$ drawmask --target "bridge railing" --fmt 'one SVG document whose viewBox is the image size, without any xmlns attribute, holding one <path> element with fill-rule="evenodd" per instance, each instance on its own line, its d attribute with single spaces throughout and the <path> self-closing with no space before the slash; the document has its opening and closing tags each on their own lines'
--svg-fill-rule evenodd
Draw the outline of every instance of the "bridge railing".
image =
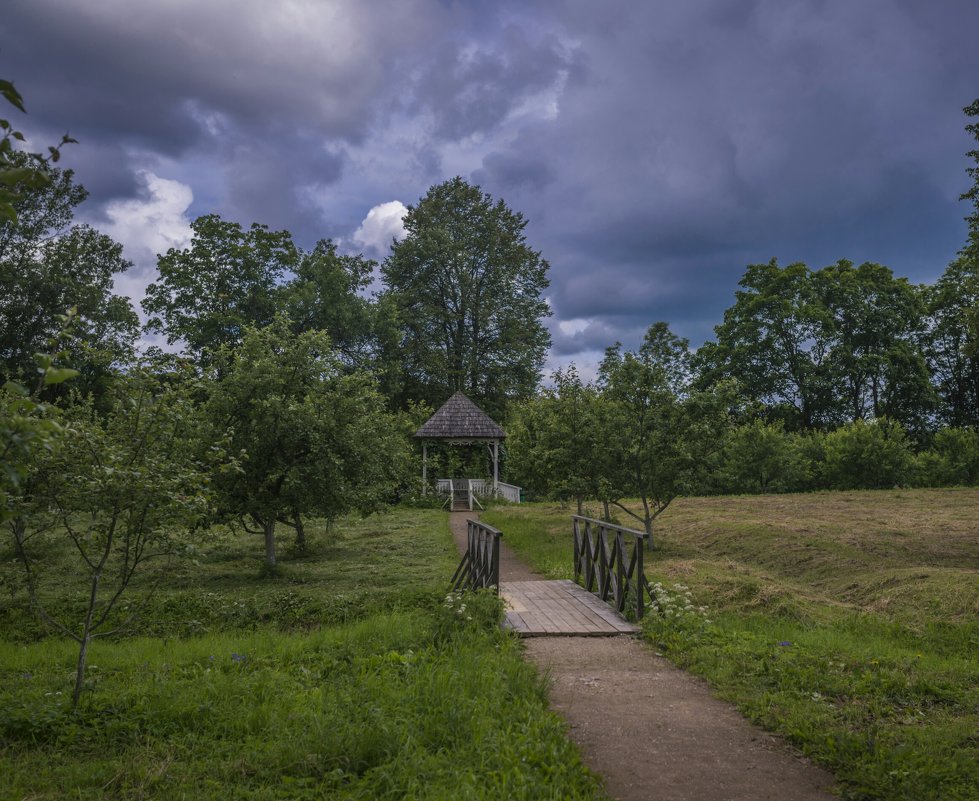
<svg viewBox="0 0 979 801">
<path fill-rule="evenodd" d="M 652 600 L 653 596 L 644 572 L 645 551 L 649 538 L 647 534 L 599 520 L 573 515 L 574 555 L 574 568 L 575 580 L 590 592 L 597 594 L 604 601 L 609 602 L 621 613 L 625 612 L 631 595 L 637 620 L 644 616 L 646 598 Z"/>
<path fill-rule="evenodd" d="M 500 541 L 502 534 L 499 530 L 470 518 L 467 522 L 467 549 L 451 580 L 451 590 L 492 588 L 499 594 L 500 548 Z"/>
</svg>

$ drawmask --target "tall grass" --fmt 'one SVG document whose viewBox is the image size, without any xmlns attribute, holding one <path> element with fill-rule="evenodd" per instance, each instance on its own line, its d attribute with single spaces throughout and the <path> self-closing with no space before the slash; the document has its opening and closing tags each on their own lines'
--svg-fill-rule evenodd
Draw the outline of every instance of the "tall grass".
<svg viewBox="0 0 979 801">
<path fill-rule="evenodd" d="M 226 566 L 237 561 L 233 543 L 224 543 L 200 560 L 197 595 L 182 577 L 149 608 L 164 617 L 143 621 L 168 636 L 123 638 L 95 643 L 90 654 L 89 683 L 77 715 L 67 704 L 74 655 L 70 644 L 53 638 L 0 641 L 0 798 L 336 799 L 603 799 L 598 780 L 584 768 L 559 719 L 547 710 L 545 688 L 536 672 L 521 659 L 516 641 L 499 629 L 500 601 L 490 594 L 446 599 L 444 591 L 455 557 L 444 516 L 407 512 L 319 532 L 312 556 L 286 565 L 285 578 L 265 584 L 245 574 L 237 585 Z M 192 608 L 207 630 L 190 635 L 170 616 Z M 335 603 L 346 606 L 348 622 L 318 625 L 315 617 Z M 302 599 L 303 607 L 295 613 L 283 593 Z M 268 617 L 248 619 L 252 610 Z"/>
</svg>

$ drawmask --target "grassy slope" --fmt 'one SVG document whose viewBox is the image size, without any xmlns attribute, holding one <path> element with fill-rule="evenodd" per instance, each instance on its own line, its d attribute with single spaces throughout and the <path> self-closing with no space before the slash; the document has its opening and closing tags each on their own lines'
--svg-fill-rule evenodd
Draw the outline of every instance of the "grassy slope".
<svg viewBox="0 0 979 801">
<path fill-rule="evenodd" d="M 660 581 L 674 597 L 683 598 L 675 583 L 690 588 L 694 606 L 707 605 L 709 612 L 648 617 L 646 635 L 678 663 L 708 678 L 719 694 L 734 701 L 752 719 L 787 736 L 806 753 L 836 771 L 845 798 L 857 799 L 977 799 L 979 790 L 979 491 L 972 489 L 835 493 L 683 499 L 665 513 L 656 532 L 658 549 L 647 565 L 651 581 Z M 564 577 L 570 573 L 570 509 L 534 505 L 493 511 L 486 520 L 502 529 L 509 544 L 547 574 Z"/>
<path fill-rule="evenodd" d="M 51 638 L 34 641 L 16 599 L 2 611 L 6 638 L 0 641 L 0 798 L 368 799 L 603 798 L 596 780 L 582 766 L 558 719 L 546 710 L 545 691 L 535 671 L 521 660 L 516 642 L 499 632 L 497 600 L 489 595 L 446 606 L 444 588 L 456 560 L 444 515 L 425 511 L 404 511 L 345 524 L 332 533 L 314 529 L 312 555 L 287 561 L 278 579 L 257 579 L 259 542 L 218 538 L 202 549 L 197 565 L 187 562 L 172 566 L 144 615 L 143 628 L 166 636 L 117 639 L 92 646 L 88 689 L 77 717 L 66 709 L 75 652 L 69 643 Z M 59 564 L 51 551 L 48 601 L 66 613 L 74 593 L 68 563 Z"/>
</svg>

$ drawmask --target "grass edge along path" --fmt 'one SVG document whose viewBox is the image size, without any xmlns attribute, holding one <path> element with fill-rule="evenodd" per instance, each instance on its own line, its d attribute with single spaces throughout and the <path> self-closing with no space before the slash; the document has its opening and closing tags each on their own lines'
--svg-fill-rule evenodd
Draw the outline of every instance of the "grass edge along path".
<svg viewBox="0 0 979 801">
<path fill-rule="evenodd" d="M 749 719 L 785 737 L 803 753 L 836 774 L 843 798 L 894 801 L 970 801 L 979 798 L 979 627 L 970 613 L 979 601 L 979 552 L 970 544 L 979 492 L 917 491 L 913 493 L 825 493 L 807 496 L 680 500 L 673 521 L 665 514 L 659 529 L 659 548 L 647 562 L 647 571 L 670 615 L 648 615 L 644 635 L 676 664 L 705 678 L 718 696 L 734 703 Z M 507 532 L 509 545 L 539 571 L 556 578 L 570 575 L 570 510 L 549 503 L 491 510 L 483 519 Z M 931 529 L 912 510 L 924 506 L 929 508 Z M 852 531 L 846 519 L 857 521 L 859 533 Z"/>
<path fill-rule="evenodd" d="M 445 598 L 444 590 L 455 555 L 444 516 L 406 513 L 418 523 L 407 533 L 439 548 L 446 554 L 427 599 L 414 587 L 409 607 L 387 612 L 367 609 L 358 619 L 305 631 L 269 626 L 163 638 L 133 638 L 96 644 L 91 654 L 91 681 L 78 716 L 68 713 L 65 694 L 73 656 L 70 644 L 52 638 L 30 643 L 0 641 L 0 798 L 347 799 L 604 799 L 599 780 L 584 768 L 560 718 L 547 710 L 546 685 L 522 658 L 517 641 L 499 629 L 500 604 L 494 595 Z M 331 559 L 342 558 L 344 538 L 375 539 L 372 559 L 384 560 L 384 517 L 332 534 Z"/>
</svg>

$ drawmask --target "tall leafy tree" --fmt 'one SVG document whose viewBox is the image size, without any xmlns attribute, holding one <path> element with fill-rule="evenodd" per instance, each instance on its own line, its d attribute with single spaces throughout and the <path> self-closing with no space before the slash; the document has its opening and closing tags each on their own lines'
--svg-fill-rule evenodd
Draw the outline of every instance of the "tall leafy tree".
<svg viewBox="0 0 979 801">
<path fill-rule="evenodd" d="M 928 360 L 941 401 L 940 413 L 943 420 L 953 427 L 979 426 L 979 149 L 973 149 L 966 154 L 974 164 L 966 169 L 973 182 L 973 186 L 960 197 L 972 203 L 972 209 L 966 219 L 968 226 L 968 237 L 965 245 L 935 285 L 928 290 L 930 325 L 928 332 Z M 965 114 L 976 121 L 967 124 L 966 129 L 979 143 L 979 98 L 964 109 Z"/>
<path fill-rule="evenodd" d="M 735 378 L 747 400 L 763 402 L 774 419 L 782 419 L 792 428 L 806 428 L 831 423 L 833 401 L 829 357 L 832 346 L 830 316 L 821 298 L 817 279 L 805 264 L 795 263 L 783 268 L 773 259 L 770 263 L 749 265 L 740 282 L 734 305 L 725 312 L 723 323 L 715 328 L 716 342 L 706 342 L 696 355 L 700 387 L 711 386 L 724 379 Z"/>
<path fill-rule="evenodd" d="M 400 330 L 399 350 L 404 363 L 403 397 L 439 404 L 453 391 L 461 390 L 479 402 L 490 414 L 501 414 L 508 400 L 529 397 L 537 387 L 549 338 L 542 321 L 550 312 L 542 293 L 548 285 L 546 261 L 525 242 L 525 217 L 458 177 L 433 187 L 404 217 L 405 238 L 395 243 L 381 270 L 386 287 L 385 294 L 393 303 Z"/>
<path fill-rule="evenodd" d="M 240 470 L 220 473 L 214 483 L 225 514 L 241 521 L 247 529 L 263 535 L 267 569 L 274 570 L 277 563 L 275 531 L 277 522 L 287 523 L 302 531 L 302 516 L 311 515 L 332 519 L 351 510 L 371 511 L 389 498 L 403 473 L 407 444 L 393 416 L 385 411 L 384 399 L 378 394 L 373 378 L 360 371 L 350 371 L 341 364 L 326 333 L 310 331 L 295 335 L 287 318 L 280 316 L 263 329 L 245 327 L 239 347 L 225 346 L 218 353 L 214 367 L 223 377 L 214 383 L 206 408 L 214 438 L 227 434 L 231 453 L 240 454 Z"/>
<path fill-rule="evenodd" d="M 0 381 L 33 374 L 35 353 L 43 351 L 61 326 L 58 317 L 73 309 L 77 310 L 68 345 L 70 361 L 82 371 L 86 383 L 81 387 L 83 391 L 96 391 L 103 386 L 114 364 L 131 359 L 139 322 L 128 300 L 112 293 L 114 278 L 131 266 L 123 257 L 121 245 L 89 226 L 71 224 L 75 208 L 88 194 L 74 183 L 72 173 L 45 165 L 46 180 L 37 186 L 29 182 L 18 186 L 18 194 L 13 203 L 17 219 L 0 222 Z M 26 157 L 18 157 L 17 162 L 30 166 Z"/>
<path fill-rule="evenodd" d="M 190 247 L 180 250 L 172 248 L 158 261 L 160 279 L 148 286 L 143 307 L 148 316 L 147 330 L 165 334 L 170 344 L 182 342 L 193 356 L 206 362 L 222 346 L 238 346 L 246 327 L 269 325 L 278 310 L 278 284 L 296 265 L 299 253 L 287 231 L 270 231 L 266 226 L 255 223 L 247 231 L 237 223 L 223 220 L 217 215 L 205 215 L 192 222 L 193 237 Z"/>
<path fill-rule="evenodd" d="M 842 260 L 819 271 L 815 275 L 827 313 L 826 337 L 832 343 L 828 358 L 836 410 L 835 417 L 839 422 L 888 416 L 913 429 L 923 430 L 934 407 L 935 399 L 920 339 L 924 326 L 925 308 L 921 292 L 902 278 L 896 278 L 888 268 L 874 263 L 865 263 L 855 267 L 852 262 Z"/>
</svg>

